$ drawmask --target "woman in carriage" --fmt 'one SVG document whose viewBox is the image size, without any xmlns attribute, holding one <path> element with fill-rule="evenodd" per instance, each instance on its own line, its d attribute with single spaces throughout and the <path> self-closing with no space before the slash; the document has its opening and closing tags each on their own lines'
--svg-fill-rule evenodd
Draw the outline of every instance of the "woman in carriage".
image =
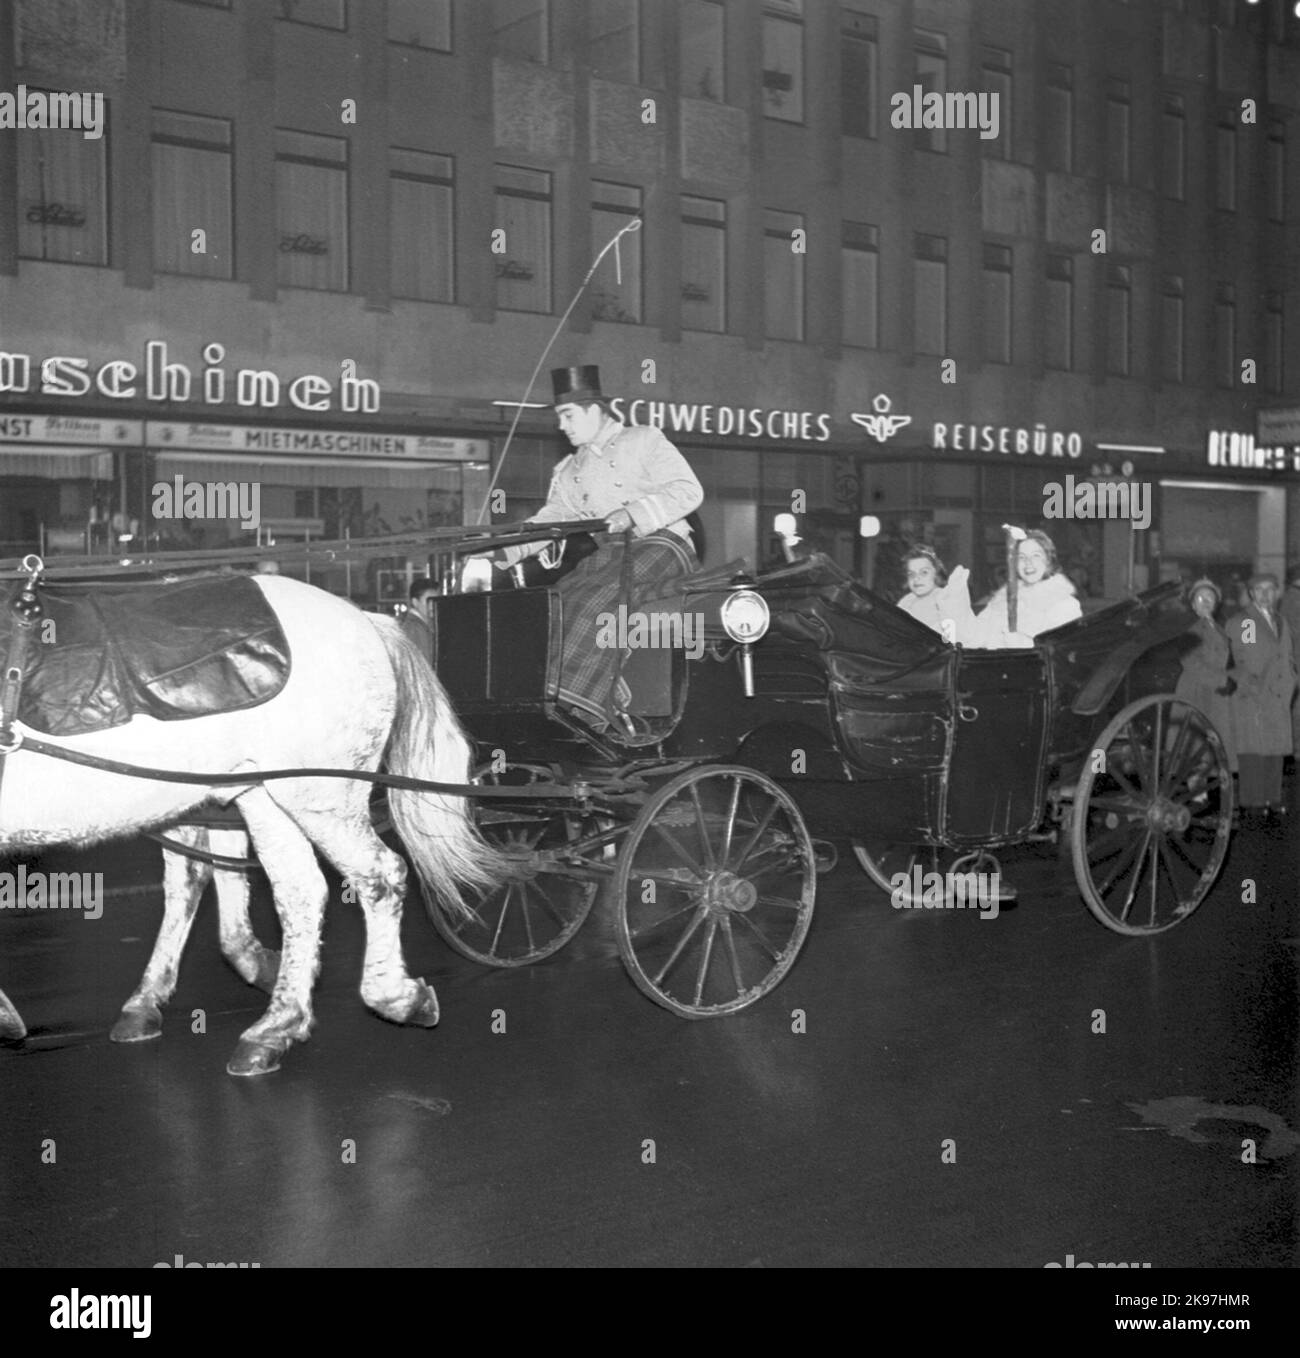
<svg viewBox="0 0 1300 1358">
<path fill-rule="evenodd" d="M 968 646 L 987 649 L 1031 647 L 1035 636 L 1062 626 L 1082 616 L 1082 608 L 1072 582 L 1060 569 L 1054 545 L 1046 533 L 1035 530 L 1027 533 L 1019 543 L 1016 559 L 1017 591 L 1017 617 L 1014 631 L 1010 627 L 1007 585 L 1000 587 L 980 614 L 974 618 L 966 634 L 957 638 Z"/>
</svg>

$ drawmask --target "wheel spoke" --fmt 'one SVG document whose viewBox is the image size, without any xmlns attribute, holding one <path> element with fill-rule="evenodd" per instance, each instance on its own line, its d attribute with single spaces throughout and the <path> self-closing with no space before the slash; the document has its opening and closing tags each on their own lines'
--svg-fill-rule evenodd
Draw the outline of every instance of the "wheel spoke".
<svg viewBox="0 0 1300 1358">
<path fill-rule="evenodd" d="M 712 871 L 717 865 L 712 840 L 706 818 L 699 797 L 699 783 L 692 783 L 690 787 L 690 793 L 696 816 L 696 821 L 708 868 Z"/>
<path fill-rule="evenodd" d="M 732 780 L 732 789 L 725 822 L 723 829 L 722 845 L 717 861 L 724 866 L 728 863 L 739 805 L 741 786 L 741 779 L 736 775 Z"/>
<path fill-rule="evenodd" d="M 1133 862 L 1138 852 L 1145 851 L 1145 840 L 1141 841 L 1134 835 L 1129 841 L 1129 845 L 1106 879 L 1097 888 L 1098 897 L 1104 898 L 1115 881 Z"/>
<path fill-rule="evenodd" d="M 760 838 L 766 831 L 780 806 L 776 800 L 772 799 L 767 809 L 755 827 L 750 837 L 742 849 L 733 870 L 738 873 Z M 724 862 L 722 867 L 731 868 L 730 862 Z"/>
<path fill-rule="evenodd" d="M 687 863 L 698 879 L 703 880 L 708 874 L 707 869 L 698 862 L 684 847 L 673 833 L 657 820 L 651 825 L 669 845 L 679 857 Z"/>
<path fill-rule="evenodd" d="M 1163 702 L 1158 702 L 1155 709 L 1155 728 L 1154 737 L 1151 748 L 1152 769 L 1151 784 L 1153 795 L 1157 793 L 1161 785 L 1160 766 L 1160 759 L 1164 728 L 1163 724 L 1164 706 Z"/>
<path fill-rule="evenodd" d="M 1162 794 L 1166 794 L 1171 790 L 1180 769 L 1180 760 L 1192 725 L 1190 714 L 1179 724 L 1179 732 L 1169 756 L 1168 767 L 1165 783 L 1160 789 Z"/>
<path fill-rule="evenodd" d="M 735 916 L 737 920 L 745 924 L 758 941 L 761 947 L 766 951 L 773 961 L 778 961 L 780 957 L 779 950 L 775 949 L 765 935 L 754 923 L 747 914 L 742 913 Z"/>
<path fill-rule="evenodd" d="M 767 893 L 758 895 L 756 903 L 795 911 L 797 912 L 803 908 L 802 901 L 782 896 L 775 896 Z"/>
<path fill-rule="evenodd" d="M 1125 897 L 1119 918 L 1126 923 L 1141 882 L 1142 872 L 1142 865 L 1145 861 L 1147 847 L 1152 837 L 1152 830 L 1148 827 L 1139 852 L 1134 861 L 1134 870 L 1132 880 Z"/>
<path fill-rule="evenodd" d="M 735 941 L 729 918 L 723 915 L 721 925 L 728 953 L 732 975 L 738 997 L 746 990 L 743 981 L 739 959 L 736 949 Z"/>
<path fill-rule="evenodd" d="M 629 928 L 630 937 L 640 939 L 663 927 L 688 912 L 697 908 L 698 902 L 692 899 L 680 908 L 647 924 L 640 925 L 635 929 Z"/>
<path fill-rule="evenodd" d="M 668 972 L 675 964 L 693 935 L 708 913 L 704 908 L 698 908 L 691 922 L 678 941 L 671 954 L 658 973 L 652 978 L 655 985 L 659 986 Z"/>
<path fill-rule="evenodd" d="M 1161 836 L 1159 832 L 1152 831 L 1150 846 L 1151 874 L 1150 879 L 1150 911 L 1148 923 L 1151 927 L 1155 927 L 1158 904 L 1159 845 Z"/>
<path fill-rule="evenodd" d="M 709 923 L 706 935 L 703 955 L 697 977 L 697 983 L 693 1002 L 698 1008 L 702 999 L 712 953 L 713 943 L 717 930 L 717 917 L 710 917 Z"/>
</svg>

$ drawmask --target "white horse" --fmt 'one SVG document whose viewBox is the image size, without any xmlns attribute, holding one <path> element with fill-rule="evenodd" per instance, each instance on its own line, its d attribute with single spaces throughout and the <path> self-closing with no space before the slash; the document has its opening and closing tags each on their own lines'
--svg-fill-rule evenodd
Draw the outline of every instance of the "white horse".
<svg viewBox="0 0 1300 1358">
<path fill-rule="evenodd" d="M 360 995 L 371 1009 L 393 1022 L 432 1026 L 439 1020 L 434 989 L 408 974 L 399 941 L 407 868 L 371 829 L 368 782 L 339 778 L 306 778 L 257 783 L 258 770 L 310 767 L 374 771 L 382 758 L 392 773 L 432 781 L 468 784 L 472 751 L 427 660 L 392 619 L 362 613 L 348 602 L 286 577 L 257 576 L 257 584 L 279 619 L 292 653 L 292 668 L 285 686 L 272 700 L 246 710 L 169 723 L 142 716 L 114 729 L 46 742 L 102 757 L 170 771 L 249 774 L 247 785 L 214 788 L 135 778 L 67 763 L 22 747 L 7 755 L 0 791 L 0 853 L 62 845 L 84 847 L 178 821 L 208 800 L 236 803 L 270 883 L 283 933 L 279 963 L 247 930 L 246 900 L 223 912 L 223 948 L 246 980 L 274 987 L 266 1015 L 244 1032 L 227 1067 L 232 1075 L 256 1075 L 275 1070 L 285 1049 L 308 1036 L 327 888 L 313 849 L 318 849 L 354 890 L 366 918 L 366 946 Z M 394 790 L 388 795 L 392 820 L 425 886 L 449 914 L 469 913 L 461 889 L 487 890 L 501 874 L 500 859 L 475 830 L 464 797 Z M 168 854 L 168 912 L 146 974 L 113 1029 L 114 1040 L 133 1041 L 159 1035 L 162 1005 L 174 991 L 179 956 L 205 881 Z M 14 1006 L 0 991 L 0 1037 L 20 1039 L 26 1031 Z"/>
</svg>

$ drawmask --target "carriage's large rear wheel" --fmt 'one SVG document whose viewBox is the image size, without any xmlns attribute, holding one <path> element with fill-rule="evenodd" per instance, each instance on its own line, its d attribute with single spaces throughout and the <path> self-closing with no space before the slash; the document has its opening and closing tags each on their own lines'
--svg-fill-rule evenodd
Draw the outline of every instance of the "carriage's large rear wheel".
<svg viewBox="0 0 1300 1358">
<path fill-rule="evenodd" d="M 816 858 L 797 805 L 775 782 L 756 771 L 736 766 L 703 766 L 678 775 L 652 795 L 629 830 L 618 861 L 613 898 L 620 951 L 634 982 L 650 998 L 681 1016 L 696 1018 L 735 1013 L 771 991 L 791 968 L 808 932 L 816 890 Z"/>
<path fill-rule="evenodd" d="M 1075 792 L 1070 825 L 1071 852 L 1077 882 L 1090 911 L 1108 928 L 1128 936 L 1162 933 L 1188 917 L 1209 893 L 1226 855 L 1231 831 L 1233 788 L 1226 752 L 1216 729 L 1199 710 L 1166 695 L 1148 697 L 1128 705 L 1106 726 L 1086 761 Z"/>
<path fill-rule="evenodd" d="M 495 799 L 482 802 L 478 817 L 479 830 L 506 858 L 510 873 L 498 888 L 475 902 L 476 918 L 451 919 L 435 906 L 429 906 L 430 917 L 441 936 L 454 949 L 474 961 L 497 967 L 523 967 L 553 954 L 570 941 L 587 917 L 602 885 L 598 873 L 582 867 L 584 857 L 602 863 L 606 844 L 589 842 L 611 823 L 539 800 L 517 805 Z M 555 781 L 545 766 L 510 764 L 500 771 L 487 767 L 477 772 L 474 782 L 494 786 L 531 786 Z"/>
</svg>

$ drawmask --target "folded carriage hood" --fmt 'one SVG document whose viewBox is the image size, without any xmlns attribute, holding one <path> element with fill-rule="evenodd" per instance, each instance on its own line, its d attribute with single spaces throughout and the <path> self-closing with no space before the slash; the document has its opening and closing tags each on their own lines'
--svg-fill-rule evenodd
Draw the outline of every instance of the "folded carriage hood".
<svg viewBox="0 0 1300 1358">
<path fill-rule="evenodd" d="M 1134 663 L 1148 652 L 1187 634 L 1195 621 L 1195 615 L 1186 600 L 1181 582 L 1168 582 L 1035 638 L 1035 648 L 1047 657 L 1055 680 L 1057 706 L 1084 717 L 1102 712 Z"/>
</svg>

